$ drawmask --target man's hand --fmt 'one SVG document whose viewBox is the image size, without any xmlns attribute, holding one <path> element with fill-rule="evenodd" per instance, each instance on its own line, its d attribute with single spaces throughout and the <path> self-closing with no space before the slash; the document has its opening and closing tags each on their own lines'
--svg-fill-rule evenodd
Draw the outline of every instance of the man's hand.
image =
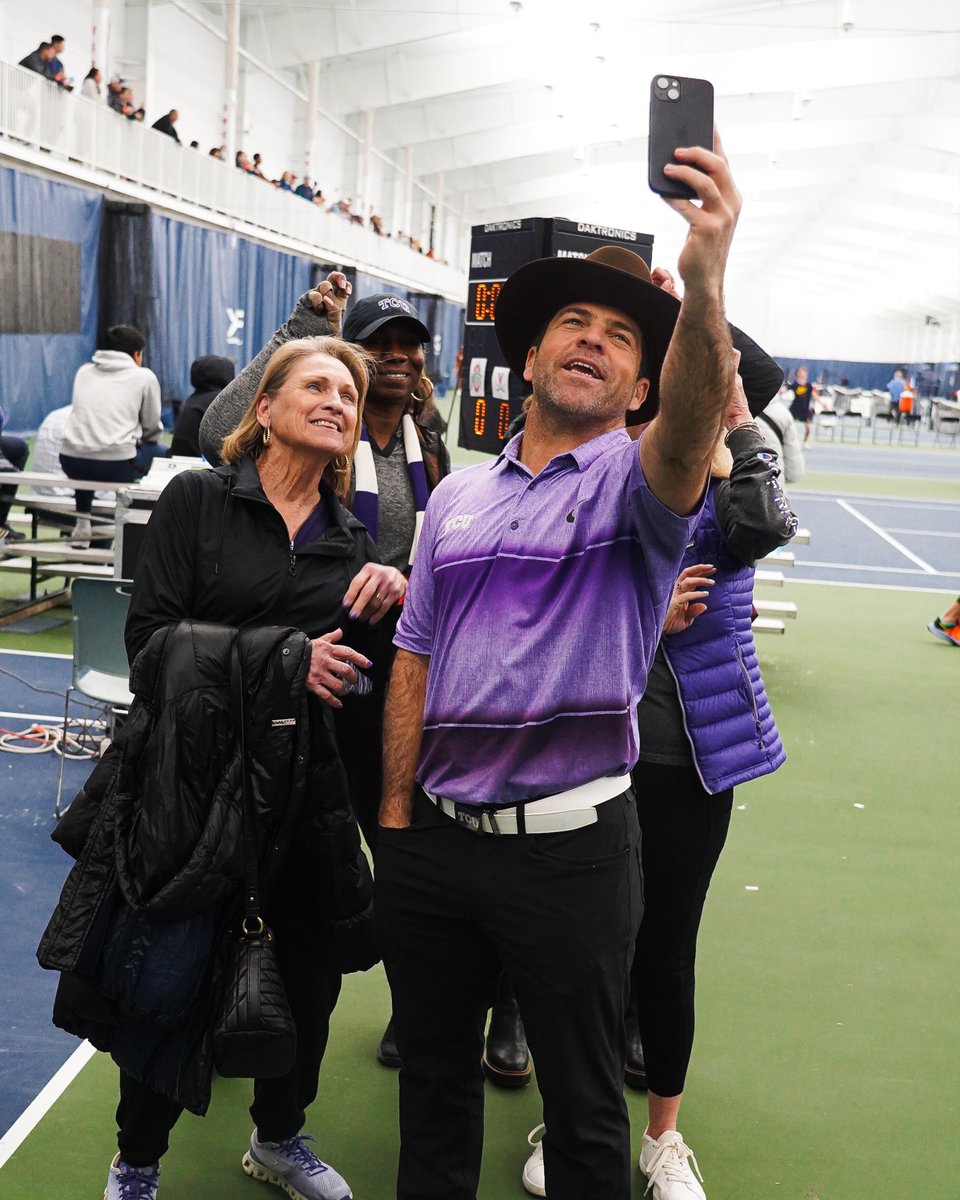
<svg viewBox="0 0 960 1200">
<path fill-rule="evenodd" d="M 709 595 L 709 589 L 713 587 L 714 581 L 710 576 L 716 572 L 715 566 L 708 564 L 696 564 L 683 569 L 676 582 L 663 628 L 663 635 L 676 634 L 690 627 L 698 616 L 707 610 L 707 605 L 703 602 Z"/>
<path fill-rule="evenodd" d="M 728 162 L 722 147 L 719 132 L 714 129 L 714 152 L 701 147 L 677 148 L 674 155 L 680 162 L 667 164 L 663 169 L 666 175 L 688 185 L 696 192 L 699 204 L 687 199 L 664 198 L 688 223 L 690 228 L 678 261 L 678 270 L 687 290 L 695 287 L 722 289 L 723 274 L 733 234 L 742 204 L 742 199 L 733 181 Z"/>
<path fill-rule="evenodd" d="M 321 315 L 325 316 L 333 334 L 339 335 L 341 330 L 343 314 L 353 287 L 348 283 L 345 274 L 335 271 L 329 274 L 326 279 L 318 284 L 316 289 L 307 294 L 315 310 Z"/>
</svg>

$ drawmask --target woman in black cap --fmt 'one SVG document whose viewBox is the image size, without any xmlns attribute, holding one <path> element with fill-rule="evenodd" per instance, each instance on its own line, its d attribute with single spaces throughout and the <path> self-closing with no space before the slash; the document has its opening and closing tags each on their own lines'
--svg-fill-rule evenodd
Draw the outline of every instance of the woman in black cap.
<svg viewBox="0 0 960 1200">
<path fill-rule="evenodd" d="M 200 428 L 200 448 L 209 462 L 217 463 L 223 439 L 235 428 L 258 388 L 267 363 L 277 347 L 294 338 L 339 334 L 366 349 L 374 366 L 364 408 L 360 442 L 354 460 L 348 507 L 365 524 L 378 549 L 382 562 L 408 574 L 413 561 L 428 495 L 450 469 L 449 453 L 434 424 L 433 385 L 425 373 L 424 347 L 432 335 L 413 305 L 398 295 L 378 293 L 355 302 L 344 322 L 343 313 L 352 287 L 341 272 L 333 272 L 314 290 L 301 296 L 287 321 L 246 368 L 220 394 L 208 408 Z M 375 849 L 382 782 L 380 753 L 383 697 L 393 655 L 392 639 L 394 619 L 384 622 L 383 641 L 372 670 L 370 694 L 348 696 L 335 716 L 338 747 L 349 781 L 352 804 L 368 845 Z M 400 1066 L 390 1021 L 376 1054 L 386 1066 Z"/>
</svg>

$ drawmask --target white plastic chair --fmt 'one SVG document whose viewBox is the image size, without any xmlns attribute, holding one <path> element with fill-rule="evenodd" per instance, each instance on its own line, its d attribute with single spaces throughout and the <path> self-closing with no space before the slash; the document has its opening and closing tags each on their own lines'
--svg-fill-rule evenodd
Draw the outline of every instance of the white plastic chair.
<svg viewBox="0 0 960 1200">
<path fill-rule="evenodd" d="M 124 641 L 124 630 L 129 602 L 129 597 L 115 579 L 77 577 L 72 586 L 73 665 L 71 682 L 66 691 L 61 746 L 60 766 L 55 808 L 55 815 L 60 816 L 69 708 L 72 693 L 78 692 L 115 710 L 126 711 L 132 703 L 133 697 L 128 688 L 129 669 Z"/>
</svg>

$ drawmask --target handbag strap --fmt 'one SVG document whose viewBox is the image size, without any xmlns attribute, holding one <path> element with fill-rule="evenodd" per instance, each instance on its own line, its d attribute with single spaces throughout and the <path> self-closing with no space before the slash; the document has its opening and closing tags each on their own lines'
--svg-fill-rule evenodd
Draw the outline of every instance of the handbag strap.
<svg viewBox="0 0 960 1200">
<path fill-rule="evenodd" d="M 246 754 L 244 692 L 243 676 L 238 649 L 235 640 L 232 649 L 231 678 L 236 706 L 239 740 L 242 831 L 244 886 L 244 915 L 242 929 L 244 936 L 259 935 L 264 931 L 264 923 L 260 913 L 258 864 L 257 855 L 256 815 L 252 799 Z"/>
</svg>

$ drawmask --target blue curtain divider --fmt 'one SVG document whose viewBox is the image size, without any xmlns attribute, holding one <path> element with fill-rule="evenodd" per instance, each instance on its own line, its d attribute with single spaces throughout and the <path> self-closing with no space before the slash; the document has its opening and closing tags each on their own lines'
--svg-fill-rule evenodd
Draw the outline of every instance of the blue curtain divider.
<svg viewBox="0 0 960 1200">
<path fill-rule="evenodd" d="M 189 366 L 199 356 L 215 354 L 234 359 L 239 369 L 246 365 L 284 322 L 300 294 L 313 286 L 313 262 L 309 259 L 275 250 L 237 236 L 193 225 L 153 213 L 149 222 L 152 243 L 153 309 L 146 363 L 158 374 L 164 400 L 185 398 L 190 393 Z"/>
<path fill-rule="evenodd" d="M 99 298 L 97 265 L 102 199 L 100 193 L 0 167 L 0 231 L 25 237 L 50 240 L 50 246 L 44 251 L 42 242 L 32 244 L 42 255 L 29 269 L 30 283 L 53 296 L 56 288 L 67 285 L 59 276 L 67 267 L 58 263 L 55 243 L 71 243 L 79 248 L 79 304 L 72 332 L 0 332 L 0 404 L 6 411 L 5 429 L 10 433 L 35 431 L 47 412 L 70 402 L 73 378 L 78 368 L 91 357 L 95 344 Z M 4 287 L 15 286 L 15 280 L 4 279 Z M 15 241 L 10 248 L 14 257 L 17 252 Z"/>
</svg>

